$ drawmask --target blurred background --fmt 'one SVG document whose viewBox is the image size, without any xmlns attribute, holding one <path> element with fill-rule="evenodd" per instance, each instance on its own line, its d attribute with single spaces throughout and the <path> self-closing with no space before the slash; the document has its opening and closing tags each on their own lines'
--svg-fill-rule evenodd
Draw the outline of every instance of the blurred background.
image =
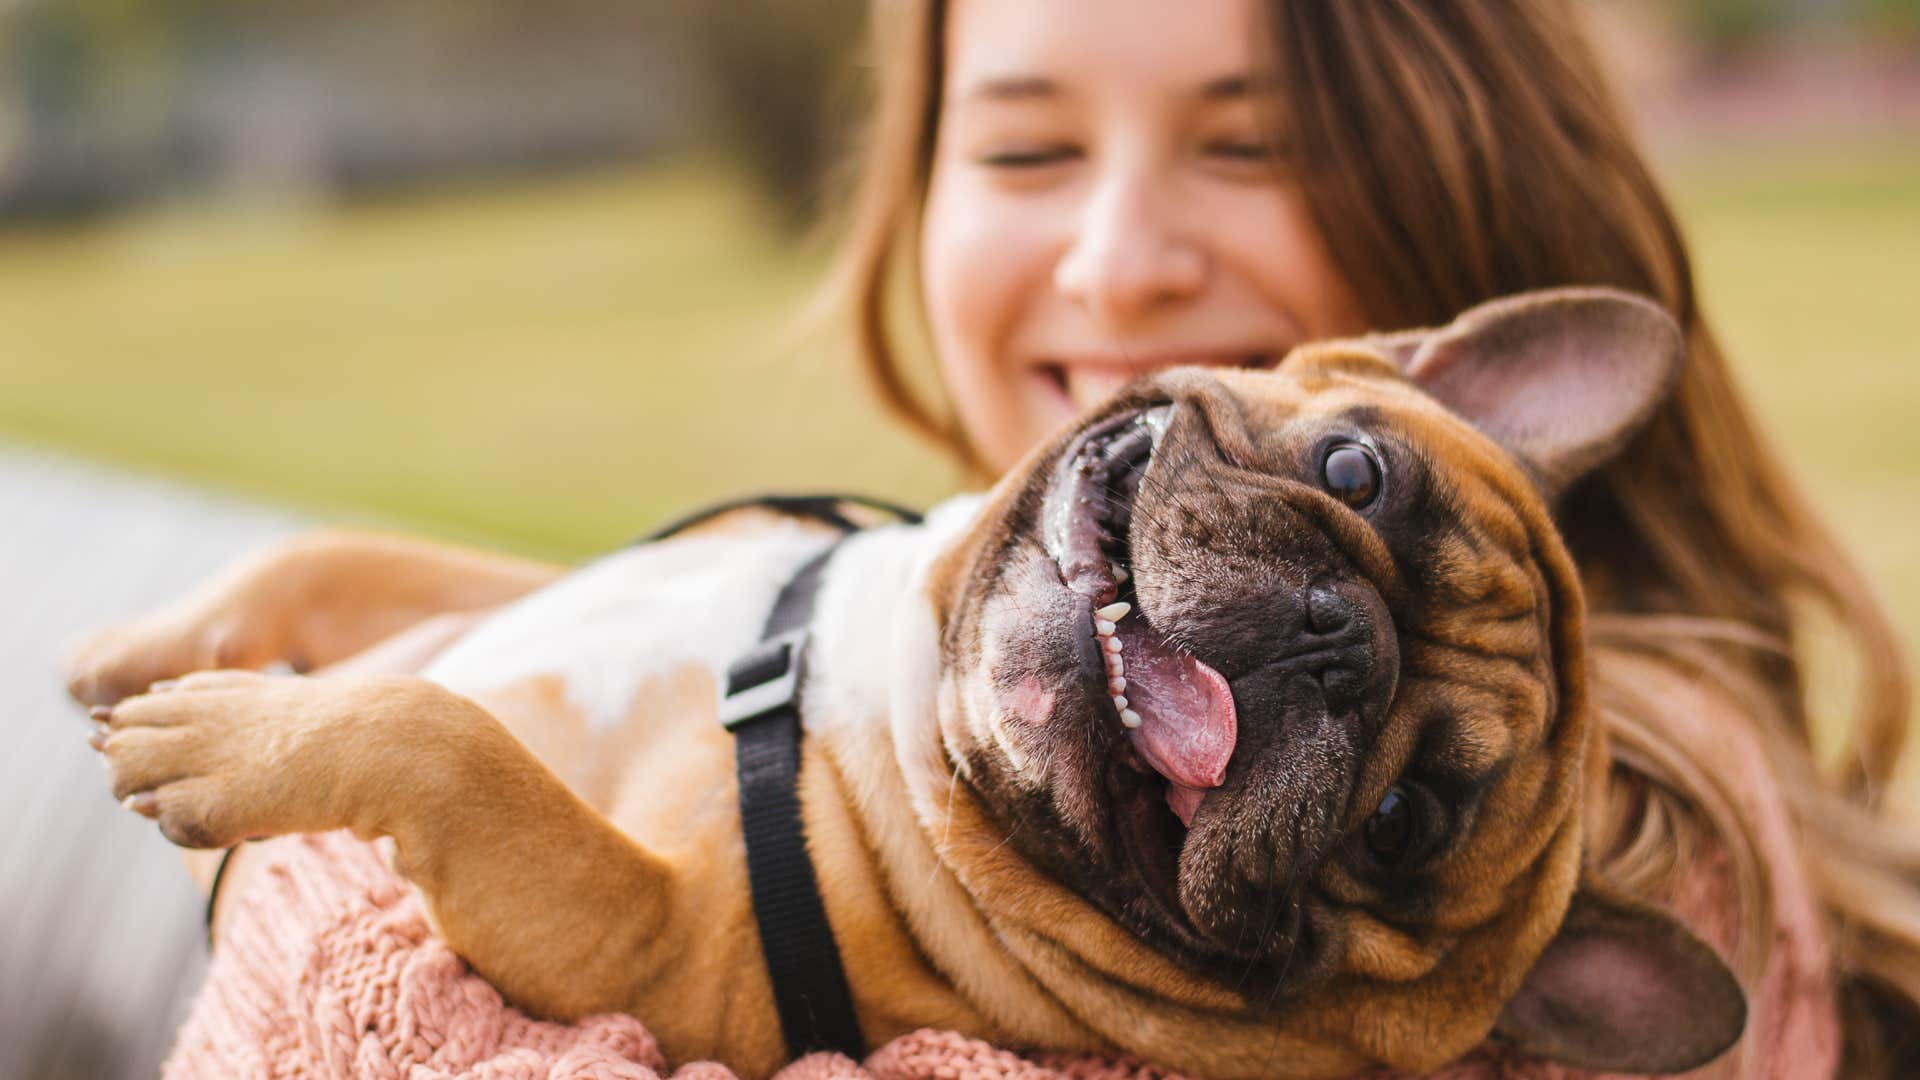
<svg viewBox="0 0 1920 1080">
<path fill-rule="evenodd" d="M 787 334 L 824 264 L 818 221 L 860 105 L 860 2 L 649 0 L 335 2 L 0 0 L 0 433 L 293 506 L 570 558 L 606 548 L 684 504 L 747 488 L 826 484 L 926 502 L 956 482 L 940 462 L 881 420 L 839 340 Z M 1916 396 L 1911 332 L 1896 325 L 1920 278 L 1920 0 L 1595 0 L 1593 20 L 1696 244 L 1707 301 L 1765 415 L 1816 490 L 1900 597 L 1920 594 L 1920 574 L 1885 515 L 1906 508 L 1917 445 L 1897 424 Z"/>
<path fill-rule="evenodd" d="M 357 521 L 568 560 L 607 549 L 684 507 L 750 490 L 855 489 L 922 505 L 957 487 L 955 472 L 882 418 L 837 333 L 793 333 L 832 242 L 821 226 L 862 99 L 861 4 L 838 0 L 589 0 L 288 3 L 283 0 L 0 0 L 0 508 L 0 613 L 23 645 L 5 671 L 33 686 L 22 725 L 81 727 L 53 686 L 54 633 L 158 599 L 229 553 L 297 520 Z M 1592 0 L 1593 25 L 1695 246 L 1705 303 L 1759 412 L 1800 478 L 1885 591 L 1911 643 L 1920 620 L 1920 333 L 1920 0 Z M 95 984 L 113 986 L 113 958 L 47 866 L 44 826 L 62 819 L 65 795 L 20 796 L 52 784 L 17 754 L 0 845 L 0 1031 L 0 1076 L 150 1075 L 194 961 L 174 915 L 155 916 L 153 974 L 57 1032 L 27 1017 L 77 1008 L 52 945 L 21 946 L 35 911 L 54 935 L 86 925 Z M 145 860 L 171 858 L 146 828 L 114 818 Z M 71 800 L 106 804 L 92 772 Z M 178 907 L 183 878 L 152 886 Z"/>
</svg>

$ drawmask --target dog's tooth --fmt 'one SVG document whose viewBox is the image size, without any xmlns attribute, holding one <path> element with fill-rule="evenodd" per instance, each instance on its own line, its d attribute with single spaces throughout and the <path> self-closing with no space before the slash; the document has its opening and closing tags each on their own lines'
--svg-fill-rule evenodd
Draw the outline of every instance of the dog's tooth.
<svg viewBox="0 0 1920 1080">
<path fill-rule="evenodd" d="M 1099 609 L 1094 613 L 1096 618 L 1114 623 L 1125 617 L 1132 609 L 1130 604 L 1126 602 L 1116 602 Z"/>
<path fill-rule="evenodd" d="M 1110 673 L 1114 678 L 1118 678 L 1124 675 L 1125 668 L 1121 656 L 1117 651 L 1109 654 L 1108 661 L 1109 659 L 1108 668 Z"/>
<path fill-rule="evenodd" d="M 1110 678 L 1108 683 L 1108 687 L 1110 694 L 1117 695 L 1123 694 L 1128 684 L 1125 679 L 1117 676 Z"/>
<path fill-rule="evenodd" d="M 1142 718 L 1138 712 L 1129 708 L 1122 711 L 1120 715 L 1123 725 L 1130 729 L 1138 728 L 1142 722 Z"/>
<path fill-rule="evenodd" d="M 1121 567 L 1119 564 L 1110 562 L 1110 569 L 1115 580 L 1116 584 L 1126 582 L 1130 576 L 1125 568 Z"/>
<path fill-rule="evenodd" d="M 1110 621 L 1102 619 L 1096 619 L 1094 624 L 1097 632 L 1103 636 L 1112 635 L 1115 631 L 1116 627 L 1114 623 Z"/>
<path fill-rule="evenodd" d="M 1110 636 L 1102 639 L 1103 645 L 1108 652 L 1116 655 L 1120 653 L 1123 647 L 1121 641 L 1116 637 Z"/>
<path fill-rule="evenodd" d="M 1123 712 L 1127 709 L 1129 704 L 1128 699 L 1124 696 L 1116 693 L 1112 698 L 1117 711 Z"/>
</svg>

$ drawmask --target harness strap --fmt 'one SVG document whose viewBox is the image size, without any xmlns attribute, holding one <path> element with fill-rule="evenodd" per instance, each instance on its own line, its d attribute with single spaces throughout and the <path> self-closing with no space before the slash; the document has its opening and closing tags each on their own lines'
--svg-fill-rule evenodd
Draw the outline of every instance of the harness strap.
<svg viewBox="0 0 1920 1080">
<path fill-rule="evenodd" d="M 806 846 L 798 788 L 802 732 L 799 702 L 814 597 L 825 565 L 839 546 L 837 542 L 804 565 L 782 590 L 759 644 L 730 667 L 720 720 L 735 737 L 738 795 L 750 887 L 763 952 L 788 1053 L 796 1057 L 811 1050 L 830 1049 L 860 1060 L 865 1051 L 840 957 Z"/>
<path fill-rule="evenodd" d="M 848 505 L 860 506 L 886 514 L 908 524 L 918 524 L 922 516 L 912 510 L 884 500 L 858 495 L 834 494 L 806 494 L 802 495 L 763 495 L 743 497 L 709 505 L 683 515 L 655 528 L 633 542 L 639 544 L 662 540 L 724 514 L 751 507 L 763 508 L 791 516 L 821 521 L 850 534 L 862 527 L 842 513 L 842 507 Z"/>
<path fill-rule="evenodd" d="M 809 503 L 797 512 L 834 523 L 845 535 L 801 566 L 780 591 L 762 631 L 762 641 L 730 666 L 720 712 L 722 724 L 735 735 L 738 794 L 752 899 L 779 1020 L 790 1056 L 826 1048 L 860 1060 L 864 1046 L 841 960 L 807 850 L 798 789 L 802 730 L 800 698 L 814 605 L 825 567 L 856 527 L 832 505 L 843 500 L 830 497 Z M 911 522 L 919 519 L 912 512 L 863 500 L 848 500 L 885 510 Z M 774 508 L 796 513 L 794 502 Z"/>
</svg>

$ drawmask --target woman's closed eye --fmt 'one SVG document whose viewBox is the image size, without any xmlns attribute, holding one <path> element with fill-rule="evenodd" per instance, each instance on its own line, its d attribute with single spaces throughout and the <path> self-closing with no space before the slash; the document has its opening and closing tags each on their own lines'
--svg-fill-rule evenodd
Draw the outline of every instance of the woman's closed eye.
<svg viewBox="0 0 1920 1080">
<path fill-rule="evenodd" d="M 978 154 L 975 159 L 978 164 L 1001 168 L 1031 168 L 1077 160 L 1084 156 L 1080 147 L 1070 144 L 1049 144 L 995 149 Z M 1232 164 L 1246 164 L 1271 169 L 1284 161 L 1284 148 L 1272 141 L 1260 139 L 1218 139 L 1203 143 L 1200 153 L 1207 158 Z"/>
<path fill-rule="evenodd" d="M 1279 156 L 1277 147 L 1271 142 L 1264 140 L 1219 139 L 1207 142 L 1203 147 L 1203 152 L 1210 156 L 1239 160 L 1270 162 Z"/>
<path fill-rule="evenodd" d="M 1233 174 L 1259 178 L 1271 177 L 1285 167 L 1289 159 L 1289 148 L 1283 143 L 1264 138 L 1222 137 L 1203 141 L 1199 148 L 1200 155 L 1213 167 L 1229 171 Z"/>
<path fill-rule="evenodd" d="M 1034 169 L 1050 165 L 1061 164 L 1078 159 L 1083 155 L 1079 147 L 1069 144 L 1033 144 L 990 149 L 977 155 L 975 159 L 978 164 L 992 168 L 1015 169 Z"/>
</svg>

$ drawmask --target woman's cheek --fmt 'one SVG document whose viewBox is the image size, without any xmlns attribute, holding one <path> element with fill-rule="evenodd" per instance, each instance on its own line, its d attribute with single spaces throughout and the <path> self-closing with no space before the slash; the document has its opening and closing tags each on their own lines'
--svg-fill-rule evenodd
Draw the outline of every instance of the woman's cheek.
<svg viewBox="0 0 1920 1080">
<path fill-rule="evenodd" d="M 1206 242 L 1216 265 L 1236 267 L 1265 303 L 1286 314 L 1307 341 L 1362 334 L 1368 327 L 1352 289 L 1335 262 L 1298 188 L 1290 184 L 1228 185 L 1213 189 L 1205 220 L 1217 224 Z"/>
<path fill-rule="evenodd" d="M 1059 231 L 1060 211 L 1045 197 L 995 190 L 991 184 L 955 180 L 935 184 L 923 224 L 922 275 L 929 324 L 944 379 L 963 423 L 981 450 L 993 461 L 1016 458 L 1040 432 L 1031 388 L 1023 384 L 1027 369 L 1015 351 L 1022 327 L 1050 297 L 1052 266 L 1048 234 Z"/>
<path fill-rule="evenodd" d="M 940 188 L 929 205 L 926 248 L 923 269 L 931 318 L 950 335 L 967 343 L 970 352 L 992 355 L 1023 315 L 1023 301 L 1034 287 L 1046 285 L 1048 269 L 1038 234 L 1046 228 L 1050 215 L 1032 205 L 1035 200 L 993 190 L 991 185 L 976 181 L 957 181 Z"/>
</svg>

